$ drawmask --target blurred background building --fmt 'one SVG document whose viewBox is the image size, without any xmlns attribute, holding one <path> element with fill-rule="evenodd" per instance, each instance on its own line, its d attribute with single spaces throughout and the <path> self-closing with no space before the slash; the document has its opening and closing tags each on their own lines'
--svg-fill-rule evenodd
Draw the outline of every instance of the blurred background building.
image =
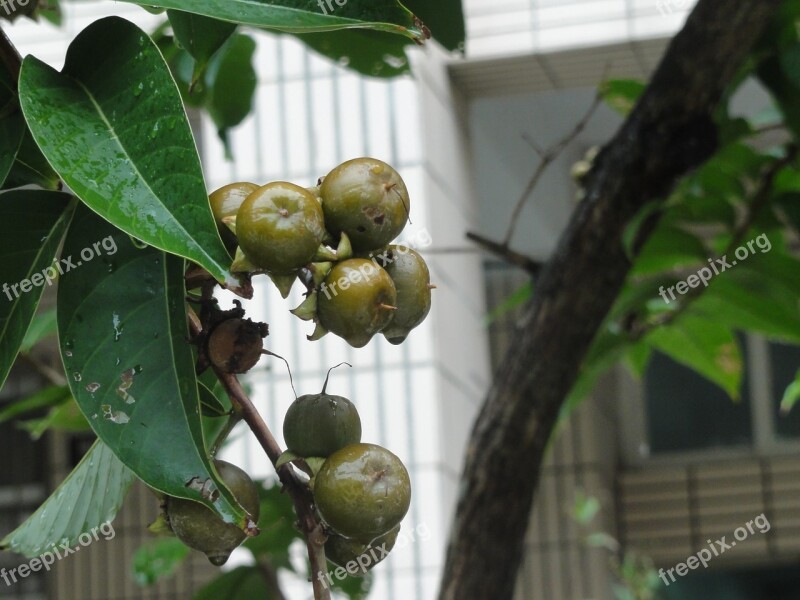
<svg viewBox="0 0 800 600">
<path fill-rule="evenodd" d="M 213 124 L 204 119 L 195 124 L 210 191 L 229 182 L 285 180 L 308 186 L 341 161 L 360 155 L 373 155 L 396 166 L 410 187 L 413 221 L 402 238 L 424 248 L 437 288 L 431 317 L 398 348 L 378 339 L 356 352 L 331 335 L 316 343 L 305 342 L 308 326 L 287 314 L 301 300 L 297 289 L 288 302 L 265 284 L 247 307 L 252 316 L 270 323 L 269 348 L 290 360 L 298 394 L 318 392 L 329 367 L 346 360 L 355 367 L 333 372 L 329 390 L 355 400 L 363 419 L 364 439 L 390 447 L 410 468 L 415 497 L 403 528 L 427 533 L 394 552 L 376 571 L 373 599 L 434 599 L 455 502 L 464 447 L 495 367 L 509 347 L 514 327 L 514 311 L 488 322 L 487 315 L 527 281 L 524 274 L 479 253 L 463 237 L 470 230 L 499 240 L 508 226 L 513 207 L 538 159 L 526 136 L 544 148 L 566 135 L 586 112 L 602 77 L 647 78 L 693 2 L 676 0 L 464 0 L 468 34 L 465 57 L 449 56 L 434 45 L 411 54 L 415 76 L 388 81 L 363 78 L 312 53 L 292 36 L 258 35 L 257 67 L 259 83 L 254 114 L 232 134 L 233 163 L 226 161 Z M 747 338 L 748 385 L 741 403 L 733 404 L 687 370 L 659 356 L 641 383 L 620 371 L 608 376 L 561 432 L 550 453 L 528 537 L 527 553 L 517 592 L 520 599 L 574 600 L 614 598 L 608 551 L 588 546 L 571 513 L 578 497 L 597 497 L 602 508 L 594 527 L 618 538 L 624 547 L 651 556 L 659 566 L 670 567 L 764 512 L 774 528 L 717 560 L 709 570 L 665 589 L 665 596 L 680 598 L 789 598 L 787 589 L 798 589 L 797 575 L 787 570 L 800 549 L 800 512 L 796 507 L 800 418 L 777 420 L 777 404 L 800 359 L 798 350 Z M 145 590 L 131 578 L 131 554 L 148 537 L 143 527 L 156 516 L 156 503 L 140 488 L 133 489 L 117 521 L 117 537 L 58 564 L 53 574 L 32 576 L 18 586 L 0 588 L 0 597 L 30 600 L 187 599 L 209 575 L 203 560 L 192 560 L 173 577 Z M 86 439 L 52 434 L 35 446 L 11 425 L 0 428 L 0 452 L 9 459 L 0 473 L 0 527 L 9 532 L 69 472 L 85 449 Z M 589 148 L 609 140 L 621 120 L 602 106 L 585 130 L 552 166 L 521 216 L 511 245 L 541 261 L 547 258 L 574 207 L 575 190 L 568 170 Z M 159 20 L 134 5 L 106 2 L 66 2 L 63 28 L 20 22 L 6 29 L 18 47 L 60 69 L 68 42 L 94 19 L 113 12 L 152 29 Z M 294 398 L 283 363 L 264 360 L 249 378 L 257 404 L 277 435 L 284 411 Z M 271 467 L 243 429 L 225 455 L 255 476 L 271 476 Z M 1 394 L 5 400 L 23 395 L 38 385 L 38 374 L 20 366 Z M 754 110 L 765 102 L 759 90 L 751 89 L 741 99 L 742 110 Z M 17 558 L 4 553 L 0 565 L 16 566 Z M 291 588 L 290 598 L 309 593 Z"/>
</svg>

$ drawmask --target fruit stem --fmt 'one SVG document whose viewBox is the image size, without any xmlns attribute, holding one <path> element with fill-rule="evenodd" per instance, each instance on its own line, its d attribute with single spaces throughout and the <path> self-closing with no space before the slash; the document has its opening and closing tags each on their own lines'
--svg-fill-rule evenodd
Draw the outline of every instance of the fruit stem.
<svg viewBox="0 0 800 600">
<path fill-rule="evenodd" d="M 276 470 L 284 488 L 292 498 L 295 510 L 306 541 L 311 567 L 314 596 L 315 600 L 331 600 L 331 593 L 324 581 L 324 575 L 327 571 L 327 563 L 324 548 L 324 544 L 327 538 L 315 513 L 313 496 L 307 485 L 299 480 L 291 466 L 286 464 Z M 282 454 L 282 450 L 265 422 L 244 390 L 235 374 L 228 373 L 216 366 L 212 365 L 213 370 L 228 394 L 235 412 L 246 422 L 264 451 L 274 466 Z M 196 337 L 203 331 L 199 317 L 190 308 L 187 312 L 191 334 Z"/>
<path fill-rule="evenodd" d="M 347 362 L 342 362 L 332 367 L 328 370 L 324 384 L 322 389 L 321 394 L 325 394 L 330 374 L 332 370 L 339 367 L 343 365 L 347 365 L 348 367 L 352 368 L 351 364 Z"/>
<path fill-rule="evenodd" d="M 380 306 L 379 307 L 385 310 L 394 311 L 398 310 L 398 307 L 382 303 L 378 305 Z"/>
</svg>

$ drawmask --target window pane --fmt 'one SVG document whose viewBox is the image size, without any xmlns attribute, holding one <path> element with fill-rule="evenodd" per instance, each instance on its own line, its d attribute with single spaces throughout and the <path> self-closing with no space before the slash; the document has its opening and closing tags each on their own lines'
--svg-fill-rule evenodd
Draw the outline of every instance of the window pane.
<svg viewBox="0 0 800 600">
<path fill-rule="evenodd" d="M 653 454 L 734 446 L 751 445 L 753 440 L 751 422 L 750 401 L 746 374 L 742 387 L 742 400 L 735 404 L 722 390 L 704 378 L 663 354 L 655 353 L 645 374 L 645 392 L 650 450 Z M 745 350 L 745 365 L 747 359 Z"/>
<path fill-rule="evenodd" d="M 800 406 L 796 406 L 788 415 L 780 415 L 780 404 L 787 387 L 795 378 L 800 365 L 800 346 L 775 343 L 770 343 L 770 355 L 772 376 L 771 405 L 773 414 L 775 418 L 775 430 L 778 438 L 795 438 L 800 437 Z"/>
</svg>

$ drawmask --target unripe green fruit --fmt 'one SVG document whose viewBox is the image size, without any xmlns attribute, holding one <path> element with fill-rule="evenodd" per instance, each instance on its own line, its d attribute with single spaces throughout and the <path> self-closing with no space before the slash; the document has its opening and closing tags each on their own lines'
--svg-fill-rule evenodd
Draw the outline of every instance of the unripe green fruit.
<svg viewBox="0 0 800 600">
<path fill-rule="evenodd" d="M 246 182 L 235 182 L 222 187 L 216 190 L 209 195 L 210 206 L 222 239 L 226 247 L 232 254 L 235 250 L 237 243 L 236 237 L 227 225 L 223 224 L 223 219 L 236 216 L 240 207 L 249 194 L 258 189 L 257 184 Z"/>
<path fill-rule="evenodd" d="M 409 217 L 410 201 L 406 186 L 399 174 L 388 164 L 373 158 L 358 158 L 346 162 L 333 169 L 323 180 L 320 187 L 326 226 L 333 234 L 338 235 L 343 232 L 349 236 L 353 249 L 361 251 L 375 249 L 388 244 L 401 233 Z"/>
<path fill-rule="evenodd" d="M 393 313 L 391 323 L 381 332 L 391 344 L 399 344 L 403 342 L 410 331 L 424 321 L 431 308 L 431 293 L 430 272 L 422 256 L 414 250 L 401 245 L 391 245 L 386 248 L 371 253 L 377 263 L 383 267 L 393 280 L 397 293 L 397 310 Z"/>
<path fill-rule="evenodd" d="M 248 196 L 237 213 L 236 228 L 238 242 L 245 256 L 255 266 L 273 274 L 289 274 L 308 264 L 314 257 L 325 235 L 323 214 L 319 202 L 308 190 L 288 182 L 274 182 L 259 188 Z"/>
<path fill-rule="evenodd" d="M 410 479 L 407 470 L 398 457 L 385 448 L 372 444 L 354 444 L 340 450 L 328 457 L 314 479 L 314 498 L 321 517 L 339 535 L 366 543 L 388 532 L 401 522 L 410 505 L 411 493 Z"/>
<path fill-rule="evenodd" d="M 344 568 L 354 560 L 359 567 L 354 576 L 360 577 L 384 559 L 393 548 L 396 542 L 401 527 L 398 523 L 392 530 L 369 543 L 365 543 L 335 535 L 331 535 L 325 545 L 326 558 L 336 565 Z M 351 569 L 348 573 L 353 574 Z"/>
<path fill-rule="evenodd" d="M 239 546 L 247 537 L 244 531 L 234 524 L 225 522 L 211 509 L 200 503 L 180 498 L 167 497 L 166 511 L 171 529 L 184 544 L 205 554 L 211 563 L 217 566 L 223 565 L 228 559 L 233 550 Z M 253 522 L 259 521 L 260 505 L 257 487 L 246 473 L 236 466 L 221 460 L 215 460 L 214 464 L 221 478 L 237 500 L 247 512 Z"/>
<path fill-rule="evenodd" d="M 302 457 L 327 457 L 343 447 L 360 442 L 362 431 L 361 421 L 355 406 L 351 401 L 344 397 L 322 393 L 311 395 L 305 395 L 298 398 L 290 405 L 284 420 L 283 431 L 288 450 Z"/>
<path fill-rule="evenodd" d="M 346 340 L 350 345 L 357 348 L 365 346 L 373 336 L 389 324 L 396 307 L 397 294 L 391 278 L 386 271 L 372 261 L 365 259 L 350 259 L 337 263 L 331 270 L 321 285 L 317 300 L 317 316 L 321 326 Z"/>
</svg>

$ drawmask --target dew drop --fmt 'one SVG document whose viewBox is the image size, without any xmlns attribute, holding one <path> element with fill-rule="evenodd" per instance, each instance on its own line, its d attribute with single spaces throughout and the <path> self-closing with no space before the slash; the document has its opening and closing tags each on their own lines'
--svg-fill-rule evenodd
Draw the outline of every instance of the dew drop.
<svg viewBox="0 0 800 600">
<path fill-rule="evenodd" d="M 74 381 L 79 382 L 81 381 L 82 377 L 80 373 L 78 372 L 73 372 L 72 376 L 73 376 Z"/>
<path fill-rule="evenodd" d="M 133 92 L 136 97 L 140 96 L 143 91 L 144 87 L 144 83 L 140 82 Z"/>
</svg>

